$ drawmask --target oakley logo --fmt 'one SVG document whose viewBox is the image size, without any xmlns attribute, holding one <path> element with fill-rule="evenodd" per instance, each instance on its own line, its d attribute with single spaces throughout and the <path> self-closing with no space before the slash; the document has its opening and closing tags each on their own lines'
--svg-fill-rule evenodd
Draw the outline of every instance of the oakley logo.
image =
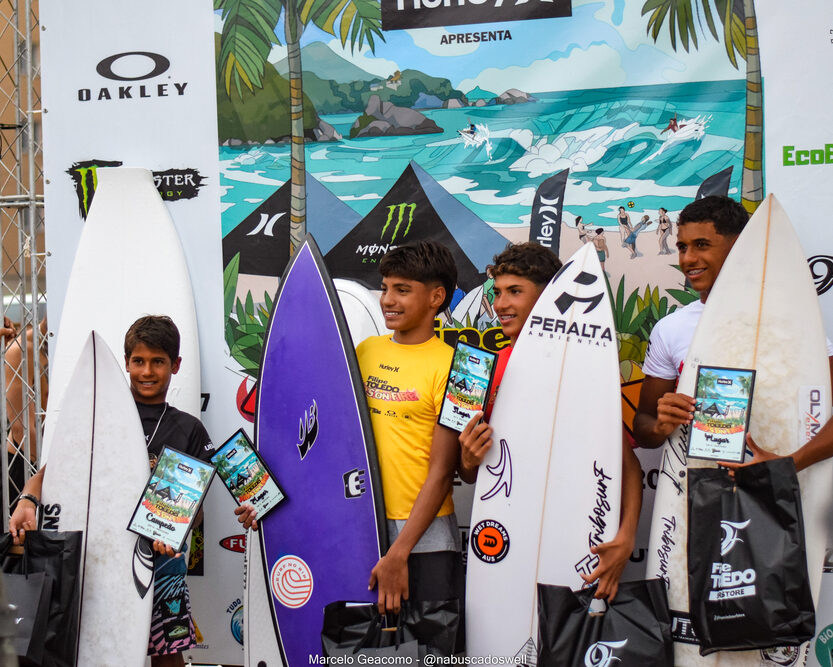
<svg viewBox="0 0 833 667">
<path fill-rule="evenodd" d="M 735 544 L 743 541 L 738 535 L 739 531 L 744 529 L 749 525 L 750 520 L 740 523 L 723 520 L 720 525 L 723 531 L 723 538 L 721 544 L 721 556 L 724 556 L 731 551 Z"/>
<path fill-rule="evenodd" d="M 103 77 L 111 80 L 120 81 L 135 81 L 153 78 L 162 74 L 168 70 L 170 66 L 170 62 L 168 58 L 156 53 L 140 51 L 135 51 L 131 52 L 126 52 L 110 56 L 100 61 L 96 67 L 96 72 Z M 147 64 L 152 65 L 151 69 L 145 74 L 137 76 L 125 76 L 118 74 L 113 71 L 113 67 L 116 62 L 124 58 L 136 56 L 146 58 L 151 62 Z"/>
</svg>

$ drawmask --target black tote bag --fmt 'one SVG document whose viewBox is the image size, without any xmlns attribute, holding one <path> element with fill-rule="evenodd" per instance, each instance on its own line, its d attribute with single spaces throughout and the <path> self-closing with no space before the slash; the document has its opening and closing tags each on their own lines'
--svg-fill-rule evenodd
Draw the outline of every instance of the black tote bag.
<svg viewBox="0 0 833 667">
<path fill-rule="evenodd" d="M 9 551 L 13 544 L 11 535 L 7 533 L 0 536 L 0 556 L 3 560 L 3 572 L 17 574 L 43 572 L 53 579 L 47 627 L 45 631 L 44 652 L 42 660 L 43 667 L 75 667 L 79 622 L 80 585 L 81 531 L 27 531 L 22 557 L 10 556 Z"/>
<path fill-rule="evenodd" d="M 621 583 L 616 597 L 603 613 L 591 613 L 590 607 L 596 587 L 575 592 L 567 587 L 538 584 L 538 667 L 585 667 L 589 665 L 638 665 L 642 667 L 667 667 L 673 664 L 673 648 L 671 636 L 671 622 L 664 582 L 658 579 Z"/>
<path fill-rule="evenodd" d="M 688 475 L 688 575 L 690 610 L 693 626 L 700 642 L 700 654 L 706 655 L 718 650 L 746 650 L 799 645 L 813 637 L 815 630 L 814 608 L 807 571 L 804 529 L 799 486 L 792 458 L 767 461 L 738 469 L 733 480 L 723 468 L 690 469 Z"/>
<path fill-rule="evenodd" d="M 449 656 L 453 654 L 458 630 L 460 616 L 458 599 L 438 601 L 423 601 L 403 600 L 402 609 L 393 628 L 383 628 L 383 618 L 379 615 L 376 604 L 368 603 L 333 602 L 325 606 L 322 633 L 322 650 L 325 657 L 352 655 L 359 652 L 368 653 L 367 649 L 398 649 L 394 652 L 384 651 L 386 655 L 411 655 L 416 648 L 420 657 L 426 654 Z"/>
</svg>

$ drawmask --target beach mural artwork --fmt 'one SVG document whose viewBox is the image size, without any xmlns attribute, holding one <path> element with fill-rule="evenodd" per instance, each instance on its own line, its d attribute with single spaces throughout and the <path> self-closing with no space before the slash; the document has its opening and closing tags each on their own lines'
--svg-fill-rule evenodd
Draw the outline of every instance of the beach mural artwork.
<svg viewBox="0 0 833 667">
<path fill-rule="evenodd" d="M 760 83 L 753 2 L 725 3 L 721 13 L 707 0 L 589 1 L 479 4 L 413 0 L 293 0 L 284 4 L 266 0 L 219 0 L 215 5 L 226 328 L 226 340 L 240 369 L 239 412 L 248 418 L 271 298 L 290 253 L 306 231 L 314 234 L 333 277 L 352 279 L 378 289 L 378 260 L 391 246 L 430 237 L 450 247 L 461 272 L 452 304 L 436 321 L 437 332 L 452 345 L 458 337 L 495 351 L 508 344 L 495 317 L 489 263 L 507 243 L 531 240 L 548 246 L 566 259 L 584 243 L 594 244 L 609 280 L 619 340 L 625 426 L 630 427 L 643 377 L 641 370 L 651 328 L 661 317 L 697 298 L 676 265 L 676 217 L 697 194 L 727 193 L 752 209 L 762 197 Z M 648 489 L 655 466 L 649 452 L 643 460 Z"/>
</svg>

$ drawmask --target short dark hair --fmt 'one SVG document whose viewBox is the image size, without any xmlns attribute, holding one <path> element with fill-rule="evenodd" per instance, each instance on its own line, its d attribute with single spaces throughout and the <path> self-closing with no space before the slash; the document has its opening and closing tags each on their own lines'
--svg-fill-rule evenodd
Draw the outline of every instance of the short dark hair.
<svg viewBox="0 0 833 667">
<path fill-rule="evenodd" d="M 743 206 L 729 197 L 717 195 L 711 195 L 690 203 L 681 211 L 678 221 L 678 226 L 692 222 L 709 222 L 713 223 L 718 234 L 726 236 L 735 236 L 739 235 L 748 221 L 750 215 Z"/>
<path fill-rule="evenodd" d="M 526 278 L 539 286 L 546 285 L 561 268 L 562 264 L 556 255 L 548 248 L 533 242 L 525 242 L 517 244 L 510 244 L 500 253 L 494 256 L 492 272 L 493 277 L 509 274 Z"/>
<path fill-rule="evenodd" d="M 442 312 L 450 305 L 457 282 L 457 269 L 451 252 L 443 245 L 437 242 L 429 241 L 419 241 L 398 246 L 388 251 L 382 258 L 379 265 L 379 270 L 382 277 L 397 276 L 410 280 L 415 280 L 426 284 L 439 283 L 445 290 L 445 299 L 437 312 Z"/>
<path fill-rule="evenodd" d="M 124 344 L 125 356 L 129 357 L 137 345 L 141 343 L 152 349 L 162 349 L 170 358 L 173 364 L 179 356 L 180 336 L 178 329 L 170 317 L 164 315 L 160 316 L 147 315 L 139 318 L 131 325 L 125 335 Z"/>
</svg>

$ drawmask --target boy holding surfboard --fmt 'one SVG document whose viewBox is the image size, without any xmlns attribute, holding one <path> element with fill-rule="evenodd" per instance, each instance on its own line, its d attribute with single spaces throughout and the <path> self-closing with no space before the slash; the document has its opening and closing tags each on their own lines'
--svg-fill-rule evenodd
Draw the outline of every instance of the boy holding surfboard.
<svg viewBox="0 0 833 667">
<path fill-rule="evenodd" d="M 658 322 L 652 331 L 643 369 L 646 375 L 641 392 L 639 407 L 634 420 L 634 433 L 640 445 L 647 448 L 659 448 L 678 425 L 690 423 L 693 416 L 694 398 L 675 391 L 684 360 L 709 293 L 729 253 L 749 218 L 745 209 L 731 198 L 720 196 L 710 196 L 691 203 L 679 214 L 677 243 L 680 267 L 694 289 L 699 292 L 701 299 L 675 311 Z M 816 436 L 791 455 L 798 471 L 833 455 L 833 425 L 828 421 Z M 747 434 L 747 444 L 755 456 L 744 464 L 726 463 L 727 467 L 733 468 L 779 457 L 762 449 Z M 828 339 L 828 355 L 833 377 L 833 350 Z"/>
<path fill-rule="evenodd" d="M 402 599 L 435 600 L 459 597 L 457 578 L 459 558 L 458 531 L 451 494 L 453 477 L 459 456 L 457 434 L 437 423 L 454 350 L 434 335 L 435 315 L 448 307 L 456 282 L 456 268 L 450 251 L 436 242 L 420 242 L 391 249 L 381 260 L 382 290 L 380 301 L 387 328 L 394 334 L 368 338 L 357 347 L 357 356 L 368 401 L 380 466 L 391 546 L 370 572 L 369 589 L 378 586 L 379 612 L 399 611 Z"/>
<path fill-rule="evenodd" d="M 538 244 L 529 242 L 509 246 L 494 258 L 494 265 L 491 270 L 494 280 L 494 308 L 499 318 L 503 332 L 510 340 L 511 344 L 500 351 L 494 381 L 494 389 L 486 410 L 488 418 L 513 346 L 542 291 L 561 268 L 561 262 L 550 250 Z M 591 552 L 599 557 L 599 565 L 588 575 L 581 575 L 589 583 L 599 581 L 596 597 L 614 598 L 618 589 L 619 578 L 633 551 L 642 498 L 642 477 L 639 463 L 630 445 L 623 438 L 623 474 L 622 507 L 619 531 L 613 540 L 591 548 Z M 493 443 L 491 426 L 480 419 L 484 414 L 478 413 L 467 425 L 459 436 L 461 451 L 460 476 L 465 482 L 473 483 L 477 477 L 477 470 Z"/>
<path fill-rule="evenodd" d="M 200 459 L 208 461 L 215 448 L 199 419 L 168 405 L 166 398 L 172 375 L 178 372 L 181 364 L 179 331 L 171 319 L 165 316 L 144 316 L 133 323 L 124 337 L 125 365 L 129 375 L 130 386 L 146 439 L 151 468 L 163 447 L 168 446 Z M 172 667 L 185 665 L 182 652 L 196 645 L 196 633 L 190 610 L 190 598 L 185 579 L 187 565 L 184 558 L 158 540 L 152 545 L 159 554 L 155 561 L 154 598 L 148 650 L 153 667 Z M 46 464 L 25 485 L 9 524 L 9 529 L 17 545 L 24 540 L 26 530 L 36 529 L 36 517 Z"/>
</svg>

